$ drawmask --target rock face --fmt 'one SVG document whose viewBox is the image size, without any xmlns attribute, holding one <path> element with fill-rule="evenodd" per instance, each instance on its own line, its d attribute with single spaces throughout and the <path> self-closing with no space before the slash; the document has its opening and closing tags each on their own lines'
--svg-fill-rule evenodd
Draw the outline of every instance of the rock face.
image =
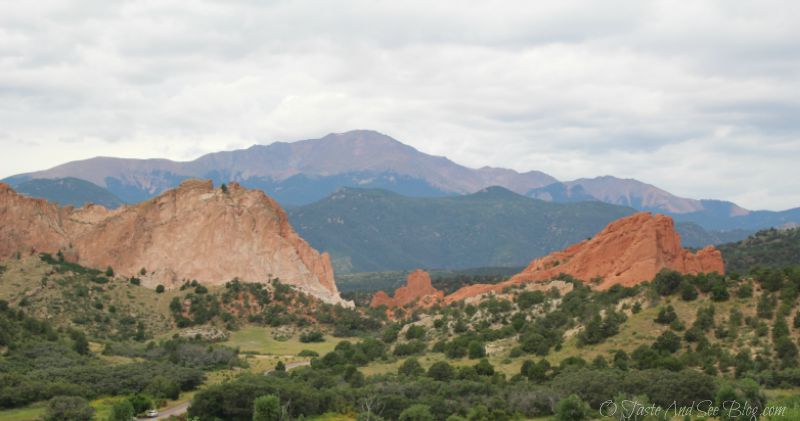
<svg viewBox="0 0 800 421">
<path fill-rule="evenodd" d="M 418 269 L 410 273 L 407 278 L 406 285 L 397 289 L 394 294 L 393 298 L 388 296 L 385 292 L 381 291 L 377 292 L 373 297 L 370 304 L 371 307 L 378 307 L 382 305 L 389 307 L 402 307 L 414 303 L 423 306 L 431 305 L 445 297 L 444 293 L 436 289 L 432 286 L 431 278 L 427 272 Z"/>
<path fill-rule="evenodd" d="M 721 253 L 711 245 L 695 253 L 682 248 L 672 219 L 667 216 L 643 212 L 614 221 L 594 237 L 573 245 L 566 249 L 535 260 L 524 270 L 507 281 L 494 285 L 474 285 L 463 288 L 447 297 L 446 302 L 452 302 L 487 292 L 500 291 L 506 286 L 547 280 L 563 273 L 570 275 L 603 290 L 615 285 L 631 286 L 653 279 L 660 270 L 667 268 L 686 274 L 708 273 L 713 272 L 724 273 L 724 265 Z"/>
<path fill-rule="evenodd" d="M 210 285 L 222 284 L 236 277 L 244 281 L 263 282 L 275 277 L 329 303 L 344 303 L 338 293 L 328 255 L 312 249 L 291 227 L 285 213 L 276 202 L 259 190 L 248 190 L 233 182 L 224 190 L 214 189 L 210 181 L 188 180 L 154 198 L 138 204 L 111 210 L 93 204 L 82 208 L 59 207 L 43 200 L 25 197 L 14 192 L 8 185 L 0 184 L 0 258 L 6 258 L 18 253 L 56 252 L 60 250 L 70 259 L 87 266 L 101 268 L 112 266 L 116 273 L 127 276 L 138 276 L 141 269 L 146 267 L 147 275 L 142 276 L 143 284 L 153 287 L 159 283 L 171 288 L 184 280 L 194 279 Z"/>
</svg>

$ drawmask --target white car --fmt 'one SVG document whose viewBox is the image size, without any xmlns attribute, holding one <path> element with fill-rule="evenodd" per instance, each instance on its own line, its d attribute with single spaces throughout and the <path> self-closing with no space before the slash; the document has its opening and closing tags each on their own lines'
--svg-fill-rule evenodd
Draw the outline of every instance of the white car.
<svg viewBox="0 0 800 421">
<path fill-rule="evenodd" d="M 149 410 L 145 413 L 146 417 L 153 418 L 158 416 L 158 411 L 154 409 L 150 409 L 152 410 Z"/>
</svg>

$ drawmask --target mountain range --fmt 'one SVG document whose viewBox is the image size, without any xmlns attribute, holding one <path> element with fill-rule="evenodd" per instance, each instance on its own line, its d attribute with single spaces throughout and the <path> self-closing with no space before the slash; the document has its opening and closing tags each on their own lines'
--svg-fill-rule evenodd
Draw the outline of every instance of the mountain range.
<svg viewBox="0 0 800 421">
<path fill-rule="evenodd" d="M 246 187 L 262 190 L 286 207 L 306 205 L 324 199 L 342 187 L 373 188 L 383 189 L 411 197 L 442 197 L 469 194 L 493 186 L 500 186 L 519 194 L 555 203 L 596 201 L 671 215 L 677 222 L 693 222 L 708 230 L 725 231 L 741 229 L 750 231 L 800 223 L 800 207 L 780 212 L 747 210 L 731 202 L 683 198 L 641 181 L 607 176 L 566 181 L 560 181 L 540 171 L 519 172 L 509 169 L 486 167 L 474 169 L 460 165 L 444 157 L 428 155 L 383 134 L 367 130 L 356 130 L 315 139 L 252 146 L 246 149 L 211 153 L 191 161 L 181 162 L 162 159 L 132 159 L 100 157 L 66 163 L 50 169 L 12 176 L 2 180 L 16 188 L 31 180 L 73 178 L 90 182 L 127 203 L 135 203 L 151 198 L 189 178 L 210 179 L 216 184 L 234 181 Z M 25 193 L 65 203 L 71 203 L 40 190 Z"/>
<path fill-rule="evenodd" d="M 552 203 L 523 196 L 501 187 L 490 187 L 469 195 L 428 198 L 408 197 L 384 190 L 343 188 L 327 198 L 317 202 L 288 210 L 290 223 L 315 248 L 329 252 L 337 273 L 412 269 L 417 267 L 451 269 L 490 266 L 522 266 L 534 259 L 592 236 L 612 221 L 637 212 L 633 208 L 592 201 L 569 203 Z M 707 231 L 693 223 L 681 223 L 676 227 L 680 233 L 687 233 L 682 245 L 697 247 L 745 238 L 749 232 L 743 231 L 727 236 Z"/>
<path fill-rule="evenodd" d="M 89 203 L 101 205 L 109 209 L 114 209 L 124 204 L 122 200 L 108 190 L 88 181 L 71 177 L 52 179 L 32 179 L 21 183 L 15 186 L 16 191 L 27 196 L 46 199 L 51 202 L 64 206 L 69 205 L 79 207 Z"/>
</svg>

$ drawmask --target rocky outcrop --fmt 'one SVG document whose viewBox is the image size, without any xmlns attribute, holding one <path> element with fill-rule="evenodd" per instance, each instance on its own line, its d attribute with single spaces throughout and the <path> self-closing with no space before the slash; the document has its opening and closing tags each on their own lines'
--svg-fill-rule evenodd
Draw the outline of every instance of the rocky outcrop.
<svg viewBox="0 0 800 421">
<path fill-rule="evenodd" d="M 501 291 L 507 286 L 547 280 L 563 273 L 589 283 L 595 288 L 603 290 L 615 285 L 631 286 L 653 279 L 659 271 L 666 268 L 686 274 L 708 273 L 713 272 L 724 273 L 724 265 L 721 253 L 712 246 L 707 247 L 694 253 L 682 248 L 672 218 L 664 215 L 643 212 L 614 221 L 594 237 L 573 245 L 566 249 L 535 260 L 524 270 L 507 281 L 494 285 L 474 285 L 463 288 L 446 298 L 446 302 L 453 302 L 475 295 Z"/>
<path fill-rule="evenodd" d="M 195 279 L 209 285 L 221 284 L 237 277 L 243 281 L 266 282 L 273 276 L 329 303 L 343 303 L 336 287 L 329 257 L 314 250 L 292 229 L 285 213 L 276 202 L 258 190 L 248 190 L 233 182 L 224 189 L 214 189 L 210 181 L 188 180 L 176 188 L 139 204 L 111 210 L 93 204 L 82 208 L 59 207 L 42 200 L 21 196 L 4 184 L 0 185 L 0 258 L 6 258 L 18 253 L 56 252 L 60 250 L 69 258 L 89 267 L 113 267 L 116 273 L 127 276 L 137 276 L 143 267 L 148 274 L 142 277 L 142 284 L 153 287 L 159 283 L 171 288 L 184 280 Z"/>
<path fill-rule="evenodd" d="M 423 306 L 429 306 L 434 304 L 444 298 L 444 293 L 433 287 L 431 279 L 427 272 L 418 269 L 409 274 L 406 281 L 406 285 L 398 288 L 394 293 L 394 297 L 389 297 L 385 292 L 381 291 L 377 292 L 373 297 L 370 304 L 371 307 L 377 307 L 384 305 L 390 308 L 397 307 L 403 307 L 412 304 Z"/>
</svg>

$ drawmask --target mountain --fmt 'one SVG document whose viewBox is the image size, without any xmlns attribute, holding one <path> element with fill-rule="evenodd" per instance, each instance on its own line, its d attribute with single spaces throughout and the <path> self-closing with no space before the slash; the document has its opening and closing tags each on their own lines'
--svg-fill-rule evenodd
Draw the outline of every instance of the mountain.
<svg viewBox="0 0 800 421">
<path fill-rule="evenodd" d="M 676 229 L 681 237 L 681 242 L 684 247 L 701 248 L 707 245 L 717 245 L 726 243 L 739 241 L 748 237 L 756 232 L 755 230 L 742 229 L 722 230 L 708 230 L 693 222 L 676 222 Z M 672 218 L 677 221 L 679 219 L 673 215 Z"/>
<path fill-rule="evenodd" d="M 782 229 L 775 229 L 763 230 L 741 241 L 720 245 L 719 248 L 722 252 L 725 259 L 726 266 L 732 272 L 746 273 L 752 268 L 757 267 L 781 269 L 785 267 L 794 266 L 800 267 L 800 228 Z"/>
<path fill-rule="evenodd" d="M 15 188 L 16 192 L 32 197 L 45 199 L 50 202 L 64 206 L 68 205 L 80 207 L 90 203 L 100 205 L 112 210 L 123 205 L 123 201 L 109 191 L 90 182 L 78 178 L 68 177 L 56 179 L 34 179 L 20 183 Z"/>
<path fill-rule="evenodd" d="M 526 197 L 501 187 L 494 186 L 470 195 L 432 198 L 412 198 L 383 190 L 343 188 L 322 201 L 287 210 L 294 227 L 313 247 L 330 252 L 337 273 L 388 271 L 418 268 L 457 269 L 494 266 L 519 267 L 526 265 L 532 257 L 539 257 L 591 236 L 611 221 L 636 212 L 634 209 L 600 202 L 552 203 Z M 700 247 L 721 242 L 745 238 L 750 232 L 723 233 L 705 230 L 695 224 L 683 223 L 677 225 L 679 232 L 689 239 L 682 244 L 688 247 Z"/>
<path fill-rule="evenodd" d="M 284 212 L 276 202 L 259 191 L 244 189 L 234 182 L 225 188 L 214 189 L 210 181 L 186 180 L 177 187 L 145 202 L 112 210 L 97 206 L 78 208 L 62 208 L 49 202 L 20 195 L 4 184 L 0 184 L 0 258 L 39 253 L 59 253 L 67 259 L 89 267 L 102 268 L 111 267 L 119 275 L 141 277 L 142 284 L 151 287 L 162 284 L 168 287 L 176 287 L 186 280 L 196 279 L 209 285 L 223 284 L 235 278 L 252 282 L 266 282 L 275 277 L 329 303 L 343 303 L 336 288 L 329 258 L 313 249 L 292 229 Z"/>
<path fill-rule="evenodd" d="M 289 218 L 296 230 L 316 248 L 330 252 L 337 272 L 354 272 L 410 269 L 419 267 L 448 269 L 487 266 L 523 266 L 533 257 L 543 255 L 590 236 L 611 221 L 632 213 L 633 209 L 596 202 L 565 204 L 550 203 L 522 196 L 500 187 L 491 187 L 470 195 L 432 198 L 405 197 L 385 190 L 344 188 L 324 200 L 289 210 Z"/>
<path fill-rule="evenodd" d="M 343 186 L 383 188 L 412 196 L 439 196 L 470 193 L 492 185 L 504 185 L 516 191 L 523 192 L 556 182 L 553 177 L 537 171 L 522 173 L 506 169 L 488 167 L 473 169 L 459 165 L 446 158 L 425 154 L 388 136 L 373 131 L 359 130 L 338 134 L 330 134 L 321 138 L 288 143 L 278 142 L 268 145 L 255 145 L 247 149 L 212 153 L 189 162 L 179 162 L 162 159 L 129 159 L 101 157 L 67 163 L 47 170 L 13 176 L 4 181 L 14 186 L 31 179 L 74 177 L 89 181 L 110 191 L 130 204 L 150 198 L 178 184 L 186 178 L 206 178 L 218 183 L 236 181 L 246 187 L 261 189 L 285 205 L 302 205 L 321 199 Z"/>
<path fill-rule="evenodd" d="M 776 227 L 778 228 L 795 226 L 800 223 L 800 208 L 795 208 L 782 211 L 749 211 L 745 214 L 730 216 L 723 205 L 722 210 L 709 206 L 709 202 L 719 204 L 715 201 L 709 201 L 703 200 L 706 210 L 684 214 L 672 214 L 676 221 L 695 223 L 708 230 L 734 231 L 738 230 L 753 231 Z"/>
<path fill-rule="evenodd" d="M 733 231 L 729 236 L 735 238 L 743 234 L 737 230 L 753 231 L 769 227 L 779 226 L 789 223 L 800 223 L 800 208 L 777 212 L 769 211 L 751 211 L 740 207 L 732 202 L 716 200 L 698 200 L 679 197 L 652 185 L 633 179 L 622 179 L 611 176 L 603 176 L 594 178 L 585 178 L 564 182 L 559 182 L 530 190 L 525 195 L 543 200 L 560 203 L 568 203 L 591 200 L 631 207 L 638 210 L 664 213 L 670 215 L 678 222 L 689 222 L 697 224 L 708 230 Z"/>
<path fill-rule="evenodd" d="M 566 274 L 593 285 L 598 289 L 605 290 L 617 284 L 628 287 L 652 280 L 661 269 L 670 269 L 685 274 L 712 273 L 724 274 L 725 269 L 721 253 L 712 246 L 693 253 L 681 247 L 680 237 L 676 231 L 674 221 L 668 216 L 643 212 L 616 220 L 591 238 L 572 245 L 563 250 L 532 261 L 527 268 L 507 281 L 492 285 L 480 284 L 465 287 L 446 297 L 448 303 L 491 292 L 498 292 L 510 286 L 549 280 L 561 274 Z"/>
<path fill-rule="evenodd" d="M 163 159 L 132 159 L 100 157 L 66 163 L 50 169 L 12 176 L 2 180 L 16 188 L 26 181 L 41 179 L 75 178 L 88 181 L 107 190 L 124 202 L 135 203 L 151 198 L 191 178 L 210 179 L 217 184 L 234 181 L 247 188 L 260 189 L 285 206 L 301 206 L 323 199 L 343 187 L 386 189 L 409 197 L 438 197 L 469 194 L 491 186 L 502 186 L 517 193 L 551 202 L 568 203 L 583 201 L 599 201 L 645 211 L 664 213 L 674 217 L 677 222 L 693 222 L 708 230 L 733 231 L 741 229 L 750 231 L 792 223 L 800 223 L 800 208 L 779 212 L 747 210 L 727 201 L 689 199 L 674 195 L 655 186 L 632 179 L 624 179 L 608 176 L 561 182 L 539 170 L 520 173 L 509 169 L 486 167 L 475 169 L 464 167 L 444 157 L 428 155 L 383 134 L 368 130 L 356 130 L 297 142 L 277 142 L 267 145 L 254 145 L 246 149 L 211 153 L 190 161 L 180 162 Z M 82 203 L 85 197 L 67 192 L 59 200 L 63 203 Z"/>
<path fill-rule="evenodd" d="M 622 179 L 610 176 L 604 176 L 590 179 L 585 178 L 572 181 L 558 183 L 531 190 L 526 195 L 545 200 L 559 202 L 569 202 L 585 200 L 597 200 L 608 203 L 631 207 L 640 210 L 651 210 L 674 213 L 685 213 L 698 211 L 704 209 L 699 200 L 680 198 L 654 186 L 632 179 Z"/>
</svg>

